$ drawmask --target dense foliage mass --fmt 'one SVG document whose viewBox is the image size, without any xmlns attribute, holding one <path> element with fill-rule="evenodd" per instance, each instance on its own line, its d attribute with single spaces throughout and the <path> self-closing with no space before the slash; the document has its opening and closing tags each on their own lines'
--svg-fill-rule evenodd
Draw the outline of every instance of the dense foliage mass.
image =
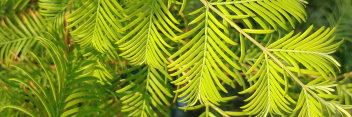
<svg viewBox="0 0 352 117">
<path fill-rule="evenodd" d="M 203 0 L 0 0 L 0 116 L 33 116 L 44 117 L 87 116 L 141 116 L 146 117 L 161 116 L 226 116 L 289 116 L 298 117 L 343 116 L 352 117 L 352 84 L 351 80 L 352 36 L 352 4 L 350 0 Z"/>
</svg>

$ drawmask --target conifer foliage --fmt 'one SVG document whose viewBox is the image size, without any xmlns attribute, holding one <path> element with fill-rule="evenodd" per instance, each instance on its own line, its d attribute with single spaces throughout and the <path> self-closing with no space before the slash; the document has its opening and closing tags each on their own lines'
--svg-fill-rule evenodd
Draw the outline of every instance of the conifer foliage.
<svg viewBox="0 0 352 117">
<path fill-rule="evenodd" d="M 311 1 L 299 0 L 0 0 L 0 116 L 40 116 L 56 117 L 77 116 L 135 116 L 142 117 L 173 116 L 171 111 L 180 109 L 186 112 L 195 112 L 193 116 L 209 117 L 220 116 L 297 116 L 301 117 L 342 116 L 351 117 L 352 85 L 349 79 L 350 73 L 340 75 L 342 66 L 333 54 L 345 43 L 343 39 L 350 40 L 352 37 L 344 32 L 352 29 L 347 26 L 341 26 L 341 24 L 349 25 L 352 17 L 347 12 L 351 12 L 352 5 L 350 0 L 332 0 L 337 10 L 330 13 L 330 26 L 315 26 L 310 23 L 310 14 L 306 11 Z"/>
</svg>

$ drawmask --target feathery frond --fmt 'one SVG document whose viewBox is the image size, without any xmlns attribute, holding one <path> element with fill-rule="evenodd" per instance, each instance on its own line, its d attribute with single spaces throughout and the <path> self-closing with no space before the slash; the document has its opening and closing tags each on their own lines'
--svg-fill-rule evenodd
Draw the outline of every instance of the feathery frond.
<svg viewBox="0 0 352 117">
<path fill-rule="evenodd" d="M 91 62 L 84 61 L 80 62 L 76 61 L 71 61 L 70 63 L 64 58 L 63 49 L 56 46 L 53 42 L 53 37 L 49 35 L 44 36 L 46 37 L 41 37 L 35 38 L 49 51 L 49 56 L 51 57 L 55 67 L 54 69 L 49 69 L 48 70 L 49 66 L 37 56 L 33 53 L 31 54 L 34 59 L 38 62 L 38 65 L 41 69 L 39 78 L 22 68 L 17 66 L 13 66 L 24 74 L 25 78 L 13 78 L 9 80 L 19 83 L 29 89 L 28 95 L 30 96 L 29 101 L 32 103 L 28 103 L 30 108 L 25 108 L 18 106 L 10 105 L 2 108 L 12 108 L 23 109 L 23 113 L 24 112 L 32 116 L 62 116 L 62 117 L 74 115 L 80 112 L 84 112 L 78 110 L 85 108 L 86 104 L 80 105 L 84 102 L 98 100 L 96 96 L 96 91 L 94 85 L 87 83 L 89 81 L 95 79 L 91 77 L 86 75 L 87 74 L 84 70 Z M 37 112 L 39 110 L 46 110 L 44 111 Z M 36 112 L 35 114 L 32 112 Z"/>
<path fill-rule="evenodd" d="M 337 50 L 338 46 L 343 42 L 341 41 L 335 44 L 335 38 L 334 34 L 335 28 L 325 28 L 323 27 L 313 33 L 311 33 L 313 26 L 310 26 L 304 33 L 300 33 L 296 35 L 293 35 L 293 31 L 284 37 L 268 46 L 268 50 L 272 52 L 277 56 L 288 63 L 293 67 L 292 71 L 299 72 L 297 73 L 305 72 L 305 74 L 320 75 L 327 79 L 336 76 L 333 68 L 341 65 L 330 55 Z M 302 64 L 304 68 L 300 67 Z"/>
<path fill-rule="evenodd" d="M 121 112 L 128 112 L 128 116 L 154 117 L 162 115 L 163 116 L 168 116 L 168 113 L 166 107 L 171 105 L 169 100 L 172 95 L 167 82 L 169 80 L 171 80 L 171 78 L 165 70 L 161 70 L 157 68 L 150 66 L 137 66 L 125 71 L 129 77 L 119 80 L 124 84 L 123 87 L 116 91 L 118 93 L 122 95 L 121 99 L 123 106 Z M 134 74 L 130 74 L 134 71 L 138 72 Z"/>
<path fill-rule="evenodd" d="M 15 59 L 22 59 L 24 55 L 36 46 L 37 42 L 34 38 L 37 36 L 41 36 L 43 32 L 48 31 L 50 27 L 45 27 L 46 22 L 42 19 L 42 17 L 33 11 L 29 10 L 28 13 L 20 13 L 22 14 L 9 13 L 8 17 L 7 17 L 3 20 L 0 21 L 0 60 L 3 61 L 12 61 Z"/>
<path fill-rule="evenodd" d="M 39 12 L 42 16 L 46 17 L 45 19 L 49 22 L 51 22 L 47 25 L 51 25 L 53 26 L 53 30 L 59 34 L 63 34 L 63 32 L 65 29 L 65 25 L 67 25 L 66 19 L 66 12 L 68 9 L 68 8 L 73 6 L 73 2 L 70 2 L 69 4 L 69 0 L 39 0 L 38 7 L 39 5 Z"/>
<path fill-rule="evenodd" d="M 338 84 L 334 84 L 334 82 L 328 81 L 321 77 L 314 80 L 308 83 L 307 86 L 310 89 L 303 89 L 300 95 L 298 100 L 297 105 L 292 116 L 305 117 L 323 116 L 326 115 L 332 116 L 341 115 L 351 117 L 351 115 L 339 104 L 335 101 L 338 97 L 335 93 L 334 95 L 336 85 Z M 325 101 L 327 100 L 332 100 L 330 101 Z"/>
<path fill-rule="evenodd" d="M 258 61 L 262 62 L 260 68 L 255 75 L 247 80 L 250 82 L 254 82 L 254 84 L 249 88 L 241 92 L 239 94 L 254 92 L 250 97 L 244 101 L 251 101 L 246 105 L 241 107 L 246 112 L 250 115 L 254 115 L 263 116 L 276 114 L 283 115 L 292 111 L 290 107 L 291 103 L 292 104 L 296 102 L 288 95 L 283 87 L 288 85 L 287 76 L 283 72 L 279 66 L 275 63 L 266 55 L 261 55 Z"/>
<path fill-rule="evenodd" d="M 121 30 L 129 32 L 121 39 L 117 42 L 119 49 L 123 51 L 120 55 L 127 59 L 131 63 L 135 65 L 147 64 L 154 67 L 161 68 L 170 62 L 166 61 L 166 56 L 171 56 L 168 49 L 173 47 L 168 43 L 167 37 L 170 39 L 176 36 L 174 31 L 183 32 L 174 24 L 178 22 L 167 8 L 163 0 L 131 0 L 124 4 L 128 7 L 124 11 L 128 16 L 121 20 L 126 21 L 133 19 Z"/>
<path fill-rule="evenodd" d="M 107 67 L 102 61 L 98 60 L 97 59 L 94 70 L 93 75 L 94 76 L 98 78 L 99 78 L 99 82 L 102 84 L 106 83 L 110 83 L 108 81 L 108 79 L 112 79 L 113 77 L 109 71 L 108 71 Z"/>
<path fill-rule="evenodd" d="M 239 0 L 241 1 L 235 0 L 227 0 L 225 1 L 221 0 L 219 1 L 208 3 L 215 6 L 223 13 L 229 18 L 235 20 L 241 20 L 247 29 L 243 29 L 248 33 L 268 33 L 272 30 L 278 30 L 278 26 L 286 30 L 290 29 L 289 27 L 295 28 L 296 21 L 301 22 L 299 23 L 306 21 L 307 14 L 304 9 L 304 5 L 306 2 L 302 0 Z"/>
<path fill-rule="evenodd" d="M 200 117 L 231 116 L 288 116 L 297 117 L 343 116 L 351 117 L 352 86 L 350 82 L 350 73 L 339 75 L 338 71 L 349 72 L 348 58 L 348 45 L 339 39 L 350 42 L 349 27 L 351 0 L 330 0 L 319 2 L 310 1 L 310 8 L 322 8 L 307 19 L 306 0 L 0 0 L 0 116 L 45 116 L 49 117 L 84 116 L 138 116 L 147 117 L 170 116 L 170 110 L 177 106 L 184 111 L 205 110 L 198 113 Z M 317 22 L 313 21 L 319 29 L 315 30 L 313 26 L 299 24 L 305 22 L 311 23 L 313 18 L 319 18 Z M 338 50 L 338 61 L 332 55 L 340 45 L 346 48 Z M 331 28 L 323 27 L 330 22 Z M 341 65 L 347 66 L 340 70 Z M 174 104 L 170 101 L 174 97 Z"/>
<path fill-rule="evenodd" d="M 0 3 L 0 18 L 2 18 L 6 16 L 8 12 L 9 13 L 15 12 L 19 11 L 23 11 L 27 9 L 25 8 L 29 7 L 27 6 L 30 2 L 30 0 L 1 0 Z"/>
<path fill-rule="evenodd" d="M 227 47 L 229 46 L 239 45 L 220 30 L 227 30 L 222 23 L 218 21 L 211 11 L 207 7 L 203 7 L 191 14 L 197 13 L 201 14 L 189 24 L 198 24 L 193 29 L 188 32 L 174 38 L 172 40 L 180 40 L 189 37 L 193 39 L 169 58 L 172 59 L 177 59 L 168 66 L 170 71 L 178 70 L 176 72 L 171 74 L 171 76 L 176 76 L 180 75 L 173 83 L 182 87 L 174 92 L 180 93 L 179 97 L 186 97 L 180 101 L 182 102 L 186 102 L 188 106 L 193 106 L 199 101 L 201 104 L 212 103 L 217 105 L 221 102 L 225 102 L 227 98 L 222 97 L 217 88 L 226 93 L 228 92 L 222 83 L 232 86 L 234 86 L 233 77 L 240 85 L 244 85 L 244 83 L 237 71 L 241 69 L 237 61 L 238 61 L 239 57 Z"/>
<path fill-rule="evenodd" d="M 294 32 L 289 33 L 284 37 L 273 43 L 268 46 L 268 50 L 287 64 L 288 69 L 294 72 L 321 76 L 329 80 L 328 78 L 335 76 L 332 67 L 339 65 L 334 58 L 329 55 L 336 50 L 340 43 L 334 43 L 334 29 L 325 29 L 324 27 L 311 34 L 313 27 L 313 25 L 302 34 L 293 35 Z M 248 72 L 250 73 L 258 67 L 260 68 L 255 75 L 247 80 L 254 83 L 252 86 L 241 93 L 255 92 L 246 101 L 252 100 L 247 105 L 242 107 L 252 115 L 258 115 L 262 116 L 275 114 L 284 115 L 281 110 L 289 114 L 292 110 L 289 106 L 290 102 L 295 104 L 295 101 L 288 96 L 282 86 L 288 87 L 288 77 L 286 72 L 266 54 L 262 54 Z M 303 91 L 301 95 L 308 96 L 310 95 Z"/>
<path fill-rule="evenodd" d="M 339 85 L 337 87 L 339 99 L 342 103 L 342 104 L 351 105 L 352 105 L 352 84 L 350 83 L 351 81 L 350 82 L 350 77 L 346 77 L 346 78 L 339 82 Z"/>
<path fill-rule="evenodd" d="M 67 17 L 69 17 L 67 21 L 70 23 L 68 27 L 73 29 L 71 33 L 73 36 L 75 41 L 84 47 L 94 47 L 98 51 L 102 53 L 108 54 L 112 56 L 117 56 L 116 50 L 112 43 L 120 38 L 121 34 L 120 28 L 122 27 L 118 21 L 122 17 L 120 13 L 122 9 L 118 2 L 114 0 L 84 0 L 84 4 Z"/>
<path fill-rule="evenodd" d="M 39 4 L 38 2 L 39 8 L 39 12 L 44 16 L 51 17 L 55 17 L 60 14 L 61 14 L 65 11 L 68 6 L 68 4 L 69 0 L 39 0 Z"/>
</svg>

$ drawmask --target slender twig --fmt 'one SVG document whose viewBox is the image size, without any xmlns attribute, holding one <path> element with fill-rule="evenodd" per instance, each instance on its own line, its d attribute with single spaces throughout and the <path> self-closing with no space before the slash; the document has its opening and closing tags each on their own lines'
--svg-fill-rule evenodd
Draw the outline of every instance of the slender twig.
<svg viewBox="0 0 352 117">
<path fill-rule="evenodd" d="M 70 7 L 72 7 L 71 3 L 66 4 L 68 5 L 67 7 L 67 11 L 64 12 L 64 23 L 65 27 L 64 38 L 67 49 L 67 51 L 69 51 L 73 50 L 73 45 L 71 45 L 71 42 L 69 29 L 68 27 L 69 25 L 67 21 L 68 17 L 66 16 L 72 12 L 71 10 L 72 8 Z"/>
<path fill-rule="evenodd" d="M 335 77 L 329 78 L 330 79 L 336 80 L 348 77 L 352 77 L 352 72 L 347 72 L 349 73 L 345 73 Z M 317 78 L 322 77 L 317 75 L 304 74 L 302 75 L 304 75 L 311 78 Z"/>
<path fill-rule="evenodd" d="M 21 57 L 17 56 L 19 55 L 10 50 L 9 53 L 14 57 L 14 61 L 18 60 L 16 61 L 21 61 L 23 60 L 19 58 Z"/>
<path fill-rule="evenodd" d="M 347 72 L 349 73 L 345 73 L 339 76 L 338 76 L 335 78 L 336 80 L 348 77 L 352 77 L 352 72 Z"/>
<path fill-rule="evenodd" d="M 69 50 L 70 46 L 69 30 L 68 28 L 67 15 L 65 11 L 64 16 L 64 23 L 65 27 L 64 38 L 67 49 Z"/>
<path fill-rule="evenodd" d="M 223 5 L 234 4 L 238 4 L 252 2 L 265 1 L 263 0 L 247 0 L 243 1 L 239 1 L 225 2 L 219 2 L 209 3 L 212 5 Z"/>
<path fill-rule="evenodd" d="M 229 117 L 223 110 L 211 103 L 208 103 L 208 105 L 209 105 L 215 110 L 219 113 L 224 117 Z"/>
<path fill-rule="evenodd" d="M 184 27 L 184 32 L 188 32 L 190 28 L 189 29 L 188 20 L 186 18 L 186 14 L 185 16 L 184 12 L 179 12 L 179 14 L 181 17 L 183 21 L 184 26 L 185 28 Z M 181 10 L 179 8 L 175 7 L 174 8 L 174 9 L 179 10 Z"/>
</svg>

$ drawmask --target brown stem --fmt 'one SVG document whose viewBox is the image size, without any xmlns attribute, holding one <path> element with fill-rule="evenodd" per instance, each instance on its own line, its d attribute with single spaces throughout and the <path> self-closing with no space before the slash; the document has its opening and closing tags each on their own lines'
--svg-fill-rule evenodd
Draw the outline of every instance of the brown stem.
<svg viewBox="0 0 352 117">
<path fill-rule="evenodd" d="M 188 22 L 183 12 L 179 14 L 182 18 L 184 22 L 185 30 L 183 31 L 188 32 L 189 31 L 189 27 Z"/>
<path fill-rule="evenodd" d="M 64 23 L 65 27 L 64 38 L 67 49 L 69 49 L 70 45 L 69 31 L 68 27 L 67 16 L 65 11 L 64 16 Z"/>
<path fill-rule="evenodd" d="M 67 12 L 64 13 L 64 23 L 65 27 L 64 38 L 67 49 L 67 51 L 71 51 L 73 49 L 73 45 L 71 45 L 71 42 L 69 29 L 68 27 L 69 25 L 67 21 L 67 18 L 68 20 L 67 14 L 71 13 L 71 5 L 72 4 L 68 3 Z"/>
<path fill-rule="evenodd" d="M 352 72 L 347 72 L 349 73 L 345 73 L 339 76 L 338 76 L 335 78 L 336 80 L 348 77 L 351 77 L 352 76 Z"/>
</svg>

